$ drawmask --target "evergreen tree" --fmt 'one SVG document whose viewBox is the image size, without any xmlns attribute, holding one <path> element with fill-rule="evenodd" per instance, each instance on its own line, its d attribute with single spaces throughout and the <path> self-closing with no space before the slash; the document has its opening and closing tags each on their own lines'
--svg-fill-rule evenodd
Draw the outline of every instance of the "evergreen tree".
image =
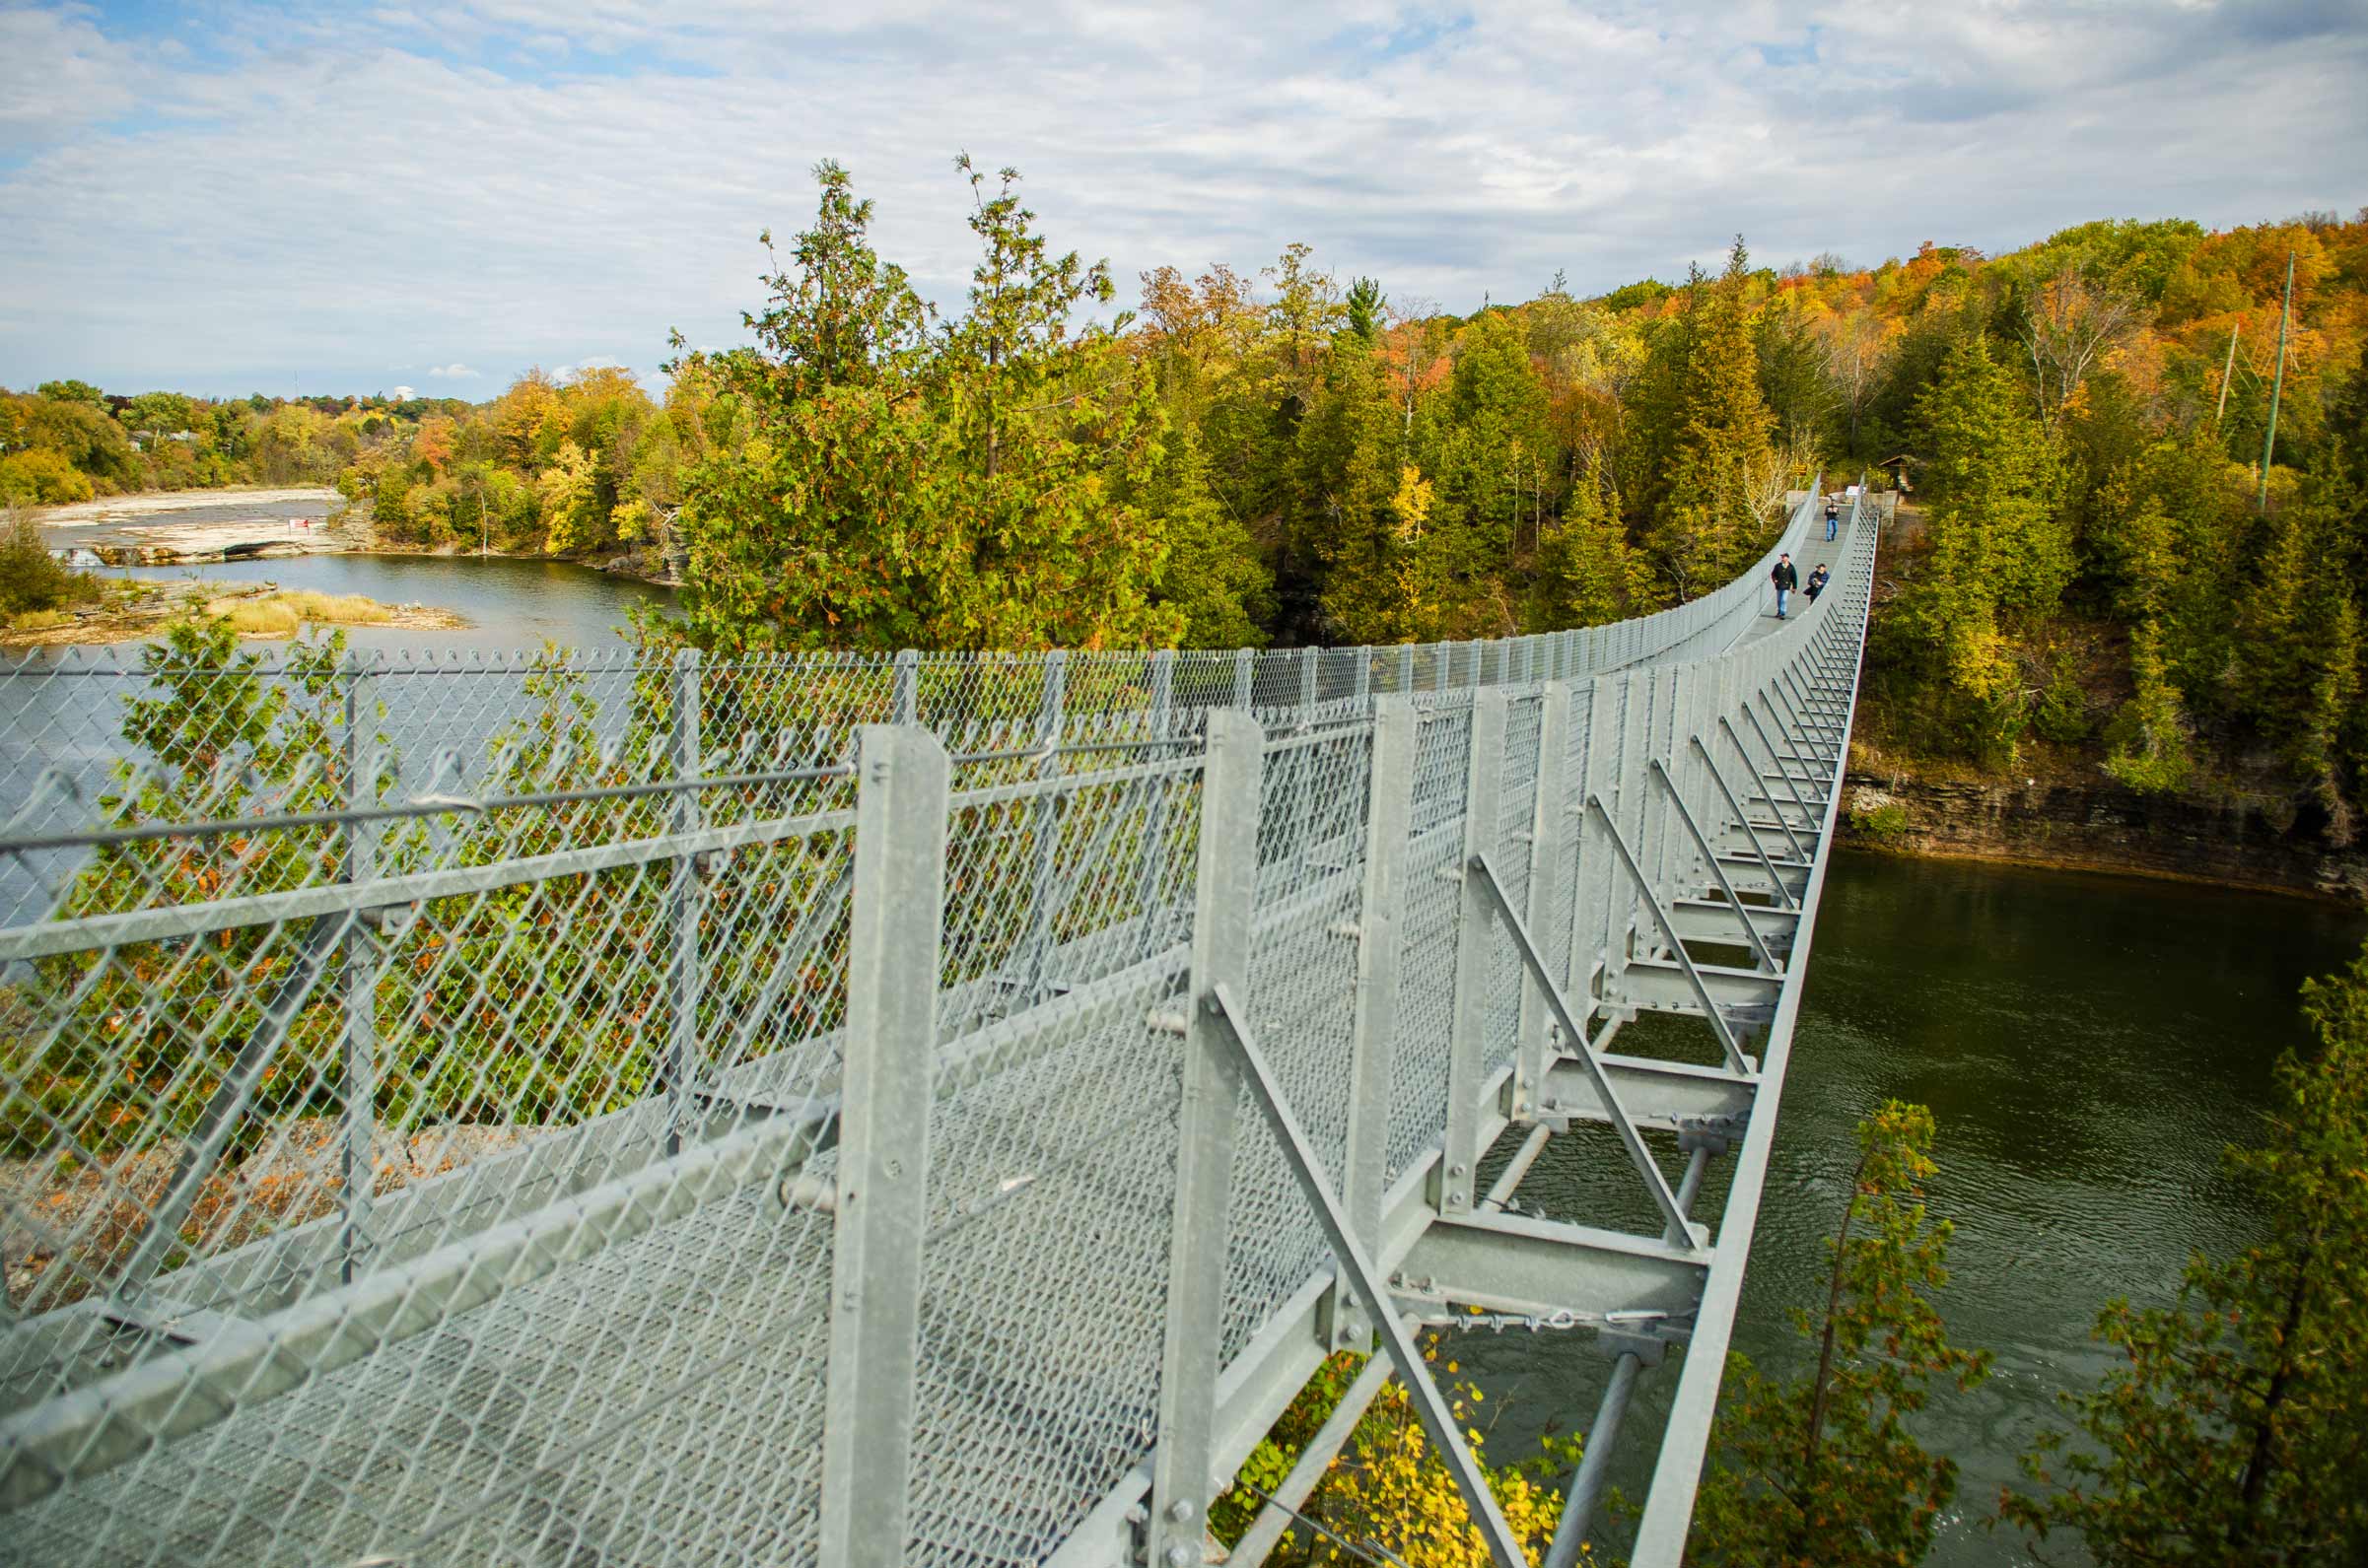
<svg viewBox="0 0 2368 1568">
<path fill-rule="evenodd" d="M 679 524 L 689 561 L 680 621 L 661 630 L 709 648 L 902 647 L 931 642 L 927 551 L 936 531 L 918 478 L 940 463 L 940 437 L 919 394 L 930 368 L 932 313 L 900 268 L 880 257 L 869 241 L 871 203 L 856 198 L 847 170 L 827 161 L 814 170 L 821 193 L 814 222 L 765 279 L 770 296 L 762 312 L 741 317 L 758 344 L 717 356 L 685 355 L 682 366 L 714 377 L 725 400 L 747 410 L 747 440 L 704 462 L 688 476 Z"/>
<path fill-rule="evenodd" d="M 1152 599 L 1183 616 L 1179 647 L 1221 649 L 1265 645 L 1262 620 L 1272 612 L 1272 579 L 1246 528 L 1226 511 L 1207 484 L 1207 465 L 1197 435 L 1188 426 L 1172 434 L 1142 500 L 1142 513 L 1155 521 L 1169 547 Z"/>
<path fill-rule="evenodd" d="M 1592 472 L 1571 490 L 1559 522 L 1550 529 L 1540 552 L 1526 627 L 1532 631 L 1546 632 L 1607 624 L 1656 609 L 1648 568 L 1627 540 L 1615 509 L 1607 507 Z"/>
<path fill-rule="evenodd" d="M 2126 1359 L 2092 1392 L 2065 1400 L 2079 1434 L 2047 1433 L 2025 1461 L 2039 1491 L 2002 1496 L 2001 1515 L 2043 1540 L 2073 1533 L 2100 1568 L 2333 1568 L 2368 1561 L 2368 1489 L 2360 1485 L 2360 1437 L 2368 1428 L 2368 950 L 2345 973 L 2304 986 L 2304 1014 L 2319 1048 L 2314 1059 L 2290 1054 L 2277 1068 L 2283 1103 L 2261 1149 L 2228 1151 L 2229 1168 L 2258 1192 L 2266 1237 L 2229 1260 L 2193 1259 L 2174 1306 L 2140 1309 L 2117 1300 L 2099 1317 L 2096 1333 Z"/>
<path fill-rule="evenodd" d="M 1344 346 L 1329 366 L 1325 389 L 1313 414 L 1298 428 L 1295 456 L 1299 491 L 1307 500 L 1309 549 L 1322 571 L 1321 616 L 1330 642 L 1390 643 L 1409 637 L 1402 574 L 1406 559 L 1419 539 L 1419 529 L 1407 529 L 1395 504 L 1406 478 L 1405 442 L 1393 395 L 1372 354 Z"/>
<path fill-rule="evenodd" d="M 1956 742 L 1988 757 L 2010 749 L 2023 721 L 2025 705 L 2014 648 L 2000 615 L 2012 611 L 2053 611 L 2073 567 L 2068 534 L 2055 509 L 2055 458 L 2011 375 L 1991 357 L 1985 337 L 1971 333 L 1950 351 L 1933 385 L 1918 406 L 1918 419 L 1930 433 L 1930 455 L 1924 466 L 1928 551 L 1921 579 L 1900 606 L 1902 623 L 1941 685 L 1942 721 Z"/>
<path fill-rule="evenodd" d="M 2193 773 L 2191 732 L 2178 688 L 2172 683 L 2161 650 L 2161 634 L 2156 622 L 2148 620 L 2132 631 L 2130 648 L 2134 693 L 2107 730 L 2110 750 L 2104 766 L 2110 775 L 2139 792 L 2172 793 L 2186 786 Z"/>
<path fill-rule="evenodd" d="M 2267 543 L 2257 564 L 2259 580 L 2241 602 L 2232 684 L 2261 733 L 2276 747 L 2292 779 L 2324 807 L 2339 842 L 2349 837 L 2347 763 L 2359 698 L 2359 616 L 2346 559 L 2347 514 L 2351 510 L 2348 476 L 2337 463 L 2323 458 L 2308 475 L 2299 501 L 2270 514 Z"/>
<path fill-rule="evenodd" d="M 1507 312 L 1492 310 L 1468 326 L 1454 364 L 1443 418 L 1429 426 L 1426 469 L 1434 476 L 1435 497 L 1416 550 L 1418 574 L 1434 608 L 1414 633 L 1422 639 L 1505 636 L 1519 629 L 1509 582 L 1517 553 L 1537 539 L 1546 511 L 1545 487 L 1550 473 L 1549 433 L 1543 387 L 1529 359 L 1525 335 Z"/>
<path fill-rule="evenodd" d="M 1766 529 L 1759 499 L 1776 464 L 1771 444 L 1774 422 L 1760 391 L 1758 360 L 1746 295 L 1749 255 L 1738 237 L 1719 281 L 1705 288 L 1698 277 L 1687 311 L 1692 321 L 1685 338 L 1686 360 L 1676 384 L 1676 433 L 1668 447 L 1665 488 L 1655 512 L 1651 544 L 1684 599 L 1694 597 L 1728 580 L 1761 553 Z"/>
<path fill-rule="evenodd" d="M 772 296 L 763 314 L 744 318 L 759 346 L 715 357 L 689 356 L 692 371 L 713 374 L 746 423 L 744 440 L 703 461 L 687 478 L 678 524 L 690 558 L 683 620 L 658 629 L 714 648 L 1027 648 L 1160 644 L 1181 631 L 1183 616 L 1149 597 L 1166 550 L 1161 530 L 1127 502 L 1148 480 L 1161 419 L 1150 386 L 1107 329 L 1070 322 L 1112 294 L 1105 267 L 1051 253 L 1006 170 L 993 191 L 965 159 L 981 251 L 965 316 L 940 335 L 902 270 L 882 260 L 869 244 L 870 203 L 856 199 L 844 170 L 823 164 L 818 218 L 767 281 Z"/>
<path fill-rule="evenodd" d="M 1833 1264 L 1823 1313 L 1793 1312 L 1796 1332 L 1819 1348 L 1815 1374 L 1783 1383 L 1764 1377 L 1739 1353 L 1730 1356 L 1727 1387 L 1711 1439 L 1717 1462 L 1705 1469 L 1687 1560 L 1731 1568 L 1892 1568 L 1920 1559 L 1957 1485 L 1954 1461 L 1926 1451 L 1908 1430 L 1908 1420 L 1926 1405 L 1936 1379 L 1965 1392 L 1986 1376 L 1988 1356 L 1950 1345 L 1931 1296 L 1946 1284 L 1945 1254 L 1952 1227 L 1927 1215 L 1922 1190 L 1932 1172 L 1933 1118 L 1926 1108 L 1891 1101 L 1858 1125 L 1859 1157 L 1839 1235 L 1827 1243 Z"/>
</svg>

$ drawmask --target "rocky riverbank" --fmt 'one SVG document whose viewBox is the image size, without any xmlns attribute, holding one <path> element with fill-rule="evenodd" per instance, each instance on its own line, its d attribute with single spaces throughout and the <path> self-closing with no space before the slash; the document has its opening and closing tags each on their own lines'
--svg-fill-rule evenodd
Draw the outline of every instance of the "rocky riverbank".
<svg viewBox="0 0 2368 1568">
<path fill-rule="evenodd" d="M 2368 842 L 2338 843 L 2322 820 L 2264 799 L 2145 796 L 2106 779 L 1933 780 L 1854 755 L 1846 783 L 1840 837 L 1844 843 L 1888 852 L 2106 871 L 2291 892 L 2355 902 L 2368 897 Z"/>
<path fill-rule="evenodd" d="M 276 582 L 166 582 L 98 579 L 99 597 L 64 608 L 19 615 L 0 629 L 0 649 L 23 649 L 51 647 L 106 645 L 155 639 L 174 620 L 200 613 L 228 619 L 243 640 L 257 641 L 291 638 L 308 629 L 332 626 L 364 626 L 432 631 L 465 628 L 467 619 L 449 611 L 415 603 L 386 604 L 359 595 L 328 595 L 299 590 L 283 591 Z"/>
</svg>

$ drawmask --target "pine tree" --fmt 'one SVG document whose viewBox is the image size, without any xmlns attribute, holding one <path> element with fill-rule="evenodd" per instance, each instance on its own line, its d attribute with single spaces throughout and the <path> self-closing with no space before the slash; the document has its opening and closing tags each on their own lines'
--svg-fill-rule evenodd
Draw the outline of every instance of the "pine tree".
<svg viewBox="0 0 2368 1568">
<path fill-rule="evenodd" d="M 1458 352 L 1441 420 L 1429 428 L 1424 466 L 1433 476 L 1436 501 L 1419 544 L 1417 570 L 1437 603 L 1436 614 L 1415 632 L 1421 638 L 1502 636 L 1518 630 L 1511 580 L 1516 553 L 1535 541 L 1542 523 L 1550 459 L 1544 389 L 1529 359 L 1525 334 L 1507 312 L 1491 310 L 1468 326 Z"/>
<path fill-rule="evenodd" d="M 1541 549 L 1526 623 L 1528 630 L 1546 632 L 1607 624 L 1655 609 L 1649 570 L 1628 541 L 1615 510 L 1606 507 L 1594 474 L 1590 471 L 1572 490 L 1558 523 L 1552 526 Z"/>
<path fill-rule="evenodd" d="M 2232 684 L 2261 733 L 2276 747 L 2293 781 L 2324 808 L 2337 842 L 2348 842 L 2356 778 L 2348 776 L 2360 696 L 2359 614 L 2347 563 L 2349 482 L 2340 464 L 2323 458 L 2306 477 L 2299 500 L 2270 513 L 2267 545 L 2258 561 L 2258 582 L 2241 603 Z"/>
<path fill-rule="evenodd" d="M 2191 732 L 2180 695 L 2170 678 L 2161 650 L 2161 636 L 2158 623 L 2147 619 L 2131 633 L 2130 657 L 2135 691 L 2108 728 L 2109 753 L 2104 765 L 2108 774 L 2139 792 L 2166 793 L 2185 788 L 2193 773 Z"/>
<path fill-rule="evenodd" d="M 1651 543 L 1684 597 L 1693 597 L 1724 582 L 1756 558 L 1764 542 L 1758 496 L 1774 466 L 1771 437 L 1775 422 L 1761 394 L 1757 354 L 1747 299 L 1748 254 L 1739 237 L 1717 283 L 1705 286 L 1698 276 L 1688 310 L 1691 322 L 1685 337 L 1686 360 L 1676 381 L 1676 433 L 1668 447 L 1664 492 L 1656 510 Z"/>
<path fill-rule="evenodd" d="M 2001 615 L 2014 610 L 2043 612 L 2054 610 L 2073 567 L 2068 533 L 2055 510 L 2055 468 L 2053 453 L 2012 375 L 1992 358 L 1984 336 L 1968 334 L 1950 351 L 1916 412 L 1931 441 L 1924 473 L 1928 553 L 1923 577 L 1899 607 L 1905 630 L 1926 649 L 1927 666 L 1938 679 L 1946 728 L 1975 754 L 1992 758 L 2009 752 L 2026 716 L 2014 646 Z"/>
<path fill-rule="evenodd" d="M 1711 1440 L 1718 1461 L 1705 1471 L 1687 1560 L 1731 1568 L 1892 1568 L 1920 1559 L 1957 1485 L 1954 1461 L 1923 1449 L 1906 1423 L 1928 1402 L 1935 1380 L 1964 1392 L 1986 1376 L 1988 1357 L 1951 1345 L 1931 1297 L 1945 1285 L 1949 1222 L 1930 1220 L 1923 1199 L 1934 1128 L 1928 1109 L 1892 1100 L 1858 1125 L 1861 1152 L 1839 1235 L 1828 1243 L 1833 1267 L 1823 1312 L 1793 1314 L 1797 1333 L 1818 1346 L 1817 1370 L 1809 1377 L 1780 1382 L 1760 1375 L 1740 1353 L 1731 1355 L 1726 1390 Z"/>
<path fill-rule="evenodd" d="M 1248 531 L 1212 493 L 1207 482 L 1207 464 L 1197 434 L 1188 426 L 1172 434 L 1142 501 L 1143 514 L 1156 521 L 1167 543 L 1167 554 L 1152 600 L 1183 615 L 1179 647 L 1221 648 L 1264 646 L 1266 639 L 1260 623 L 1273 609 L 1272 579 Z"/>
</svg>

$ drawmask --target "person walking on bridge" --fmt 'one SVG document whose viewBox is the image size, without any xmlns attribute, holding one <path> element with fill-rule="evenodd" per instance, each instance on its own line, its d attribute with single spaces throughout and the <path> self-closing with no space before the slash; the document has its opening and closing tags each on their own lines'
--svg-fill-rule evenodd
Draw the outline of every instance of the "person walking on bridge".
<svg viewBox="0 0 2368 1568">
<path fill-rule="evenodd" d="M 1788 553 L 1782 553 L 1772 572 L 1771 580 L 1776 590 L 1776 618 L 1786 619 L 1788 593 L 1800 586 L 1797 571 Z"/>
<path fill-rule="evenodd" d="M 1827 526 L 1827 540 L 1832 541 L 1837 538 L 1840 507 L 1836 499 L 1829 497 L 1826 503 L 1824 514 Z"/>
<path fill-rule="evenodd" d="M 1804 593 L 1810 602 L 1814 603 L 1829 581 L 1830 574 L 1826 563 L 1819 563 L 1805 583 Z"/>
</svg>

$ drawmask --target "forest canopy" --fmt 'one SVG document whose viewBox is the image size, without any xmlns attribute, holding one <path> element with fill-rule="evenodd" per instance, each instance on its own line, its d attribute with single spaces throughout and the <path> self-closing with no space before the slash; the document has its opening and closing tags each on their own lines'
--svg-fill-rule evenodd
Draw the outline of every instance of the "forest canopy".
<svg viewBox="0 0 2368 1568">
<path fill-rule="evenodd" d="M 2000 769 L 2035 747 L 2071 748 L 2134 788 L 2264 790 L 2348 834 L 2368 765 L 2361 619 L 2368 553 L 2361 465 L 2368 450 L 2368 221 L 2319 214 L 2214 233 L 2186 220 L 2087 222 L 2001 256 L 1933 242 L 1870 267 L 1830 255 L 1772 269 L 1735 240 L 1719 269 L 1580 298 L 1558 276 L 1530 299 L 1458 315 L 1366 278 L 1340 278 L 1302 243 L 1261 268 L 1156 266 L 1128 285 L 1045 236 L 1010 170 L 989 175 L 962 159 L 949 185 L 976 242 L 969 288 L 940 309 L 871 239 L 871 209 L 846 170 L 820 165 L 813 218 L 773 255 L 738 349 L 679 354 L 656 395 L 628 372 L 527 373 L 491 402 L 123 396 L 71 380 L 0 395 L 0 503 L 45 504 L 145 488 L 328 481 L 370 506 L 382 539 L 404 545 L 527 551 L 682 572 L 684 611 L 664 634 L 713 647 L 1247 646 L 1469 639 L 1598 624 L 1701 595 L 1758 557 L 1787 493 L 1816 472 L 1913 488 L 1917 505 L 1885 550 L 1863 734 L 1890 754 Z M 2274 458 L 2263 472 L 2273 388 L 2278 406 Z M 2294 301 L 2279 350 L 2289 257 Z"/>
</svg>

